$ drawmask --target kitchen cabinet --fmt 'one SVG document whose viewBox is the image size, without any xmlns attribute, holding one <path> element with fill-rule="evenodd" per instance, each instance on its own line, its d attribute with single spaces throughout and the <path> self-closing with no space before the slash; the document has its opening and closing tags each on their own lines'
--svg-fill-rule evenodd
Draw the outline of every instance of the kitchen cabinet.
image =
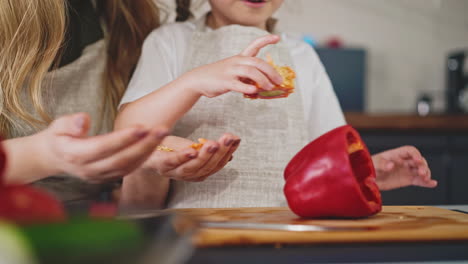
<svg viewBox="0 0 468 264">
<path fill-rule="evenodd" d="M 468 116 L 448 116 L 444 118 L 440 116 L 426 118 L 422 117 L 404 115 L 400 118 L 396 115 L 378 115 L 372 116 L 354 113 L 346 113 L 347 121 L 360 132 L 370 151 L 373 154 L 386 150 L 406 145 L 412 145 L 418 148 L 427 160 L 432 172 L 432 177 L 440 183 L 433 189 L 417 187 L 410 187 L 389 191 L 382 192 L 383 201 L 385 205 L 418 205 L 441 204 L 468 204 Z"/>
<path fill-rule="evenodd" d="M 427 205 L 432 204 L 448 204 L 449 189 L 447 183 L 449 178 L 447 178 L 449 166 L 448 160 L 449 154 L 446 149 L 447 137 L 443 136 L 421 135 L 409 135 L 401 132 L 397 133 L 393 132 L 389 133 L 384 133 L 368 132 L 362 131 L 361 135 L 368 146 L 370 152 L 373 154 L 390 149 L 406 145 L 412 145 L 418 148 L 427 160 L 432 172 L 432 177 L 438 181 L 437 188 L 432 189 L 417 187 L 410 187 L 389 191 L 382 192 L 383 203 L 388 205 L 419 204 L 423 204 Z"/>
</svg>

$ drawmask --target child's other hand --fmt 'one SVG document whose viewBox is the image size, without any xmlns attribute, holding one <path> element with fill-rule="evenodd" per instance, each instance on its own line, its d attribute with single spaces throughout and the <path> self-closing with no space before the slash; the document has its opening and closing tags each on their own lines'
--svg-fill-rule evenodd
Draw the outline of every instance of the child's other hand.
<svg viewBox="0 0 468 264">
<path fill-rule="evenodd" d="M 221 95 L 230 91 L 234 91 L 245 94 L 252 94 L 257 93 L 259 89 L 268 90 L 272 90 L 276 85 L 280 85 L 283 81 L 281 76 L 272 66 L 262 59 L 255 57 L 262 48 L 268 45 L 277 43 L 280 39 L 277 35 L 268 35 L 263 37 L 259 38 L 254 41 L 240 54 L 214 63 L 199 67 L 185 74 L 187 82 L 193 84 L 198 94 L 208 97 L 215 97 Z"/>
<path fill-rule="evenodd" d="M 372 159 L 376 170 L 376 181 L 380 190 L 389 190 L 413 185 L 422 187 L 433 188 L 437 186 L 437 181 L 431 179 L 431 172 L 427 162 L 416 148 L 412 146 L 405 146 L 386 151 L 373 155 Z"/>
<path fill-rule="evenodd" d="M 233 154 L 239 145 L 240 139 L 234 135 L 226 133 L 217 141 L 208 140 L 198 152 L 189 146 L 194 143 L 187 139 L 168 135 L 162 144 L 174 149 L 174 152 L 156 151 L 153 153 L 152 157 L 147 160 L 143 166 L 144 171 L 151 171 L 161 176 L 175 180 L 195 182 L 200 182 L 222 169 L 231 159 Z"/>
</svg>

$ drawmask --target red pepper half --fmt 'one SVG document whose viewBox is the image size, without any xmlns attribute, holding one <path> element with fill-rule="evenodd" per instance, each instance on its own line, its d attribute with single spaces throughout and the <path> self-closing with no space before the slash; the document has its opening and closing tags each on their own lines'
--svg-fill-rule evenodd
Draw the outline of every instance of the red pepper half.
<svg viewBox="0 0 468 264">
<path fill-rule="evenodd" d="M 290 209 L 299 216 L 307 218 L 341 217 L 346 218 L 357 218 L 371 216 L 381 211 L 382 202 L 379 190 L 375 182 L 376 174 L 369 151 L 356 130 L 350 126 L 346 125 L 335 129 L 323 135 L 306 146 L 290 161 L 284 172 L 285 181 L 284 192 Z"/>
<path fill-rule="evenodd" d="M 0 143 L 0 219 L 22 224 L 41 222 L 52 222 L 64 220 L 66 217 L 64 209 L 61 203 L 53 197 L 42 191 L 26 185 L 5 185 L 3 178 L 6 162 L 6 158 Z"/>
</svg>

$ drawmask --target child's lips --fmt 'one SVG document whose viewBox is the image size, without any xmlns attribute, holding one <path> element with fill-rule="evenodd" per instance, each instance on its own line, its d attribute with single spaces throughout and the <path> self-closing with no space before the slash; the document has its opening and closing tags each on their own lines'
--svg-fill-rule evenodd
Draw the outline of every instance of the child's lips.
<svg viewBox="0 0 468 264">
<path fill-rule="evenodd" d="M 264 6 L 267 1 L 265 0 L 243 0 L 243 1 L 247 6 L 252 7 L 258 7 L 256 8 Z"/>
</svg>

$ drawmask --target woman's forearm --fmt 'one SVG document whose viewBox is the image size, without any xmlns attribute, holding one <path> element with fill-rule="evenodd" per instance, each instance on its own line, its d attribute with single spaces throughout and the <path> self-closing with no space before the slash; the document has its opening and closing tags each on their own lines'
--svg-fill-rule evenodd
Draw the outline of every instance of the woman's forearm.
<svg viewBox="0 0 468 264">
<path fill-rule="evenodd" d="M 38 134 L 35 135 L 6 140 L 2 142 L 6 157 L 6 166 L 5 175 L 4 175 L 6 183 L 30 183 L 47 177 L 48 176 L 57 174 L 56 167 L 53 161 L 48 161 L 47 158 L 47 146 L 44 146 L 44 139 Z"/>
<path fill-rule="evenodd" d="M 119 205 L 123 210 L 128 210 L 157 209 L 161 209 L 165 207 L 168 192 L 170 184 L 170 178 L 162 177 L 149 170 L 139 169 L 124 177 L 120 196 Z"/>
<path fill-rule="evenodd" d="M 156 126 L 161 126 L 170 128 L 197 102 L 201 95 L 189 88 L 192 84 L 189 79 L 179 78 L 172 82 L 149 94 L 133 102 L 123 106 L 115 121 L 115 130 L 133 125 L 142 125 L 148 128 Z"/>
</svg>

